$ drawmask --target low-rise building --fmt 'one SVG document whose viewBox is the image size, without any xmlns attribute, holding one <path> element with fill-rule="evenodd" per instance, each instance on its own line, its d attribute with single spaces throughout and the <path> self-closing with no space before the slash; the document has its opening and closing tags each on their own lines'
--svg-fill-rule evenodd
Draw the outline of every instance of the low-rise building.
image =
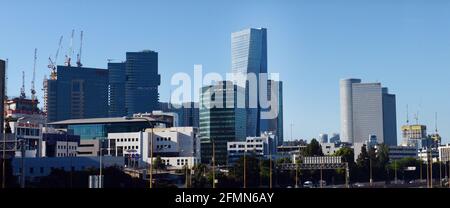
<svg viewBox="0 0 450 208">
<path fill-rule="evenodd" d="M 391 161 L 395 160 L 399 160 L 405 158 L 418 158 L 418 152 L 417 148 L 413 147 L 405 146 L 389 146 L 389 158 Z"/>
<path fill-rule="evenodd" d="M 448 145 L 438 147 L 439 155 L 439 161 L 445 162 L 446 163 L 450 161 L 450 144 L 446 144 Z"/>
<path fill-rule="evenodd" d="M 244 156 L 244 154 L 251 155 L 262 158 L 266 158 L 270 156 L 275 156 L 276 152 L 276 136 L 273 134 L 267 135 L 269 134 L 264 134 L 259 137 L 246 137 L 246 141 L 242 141 L 228 142 L 227 144 L 228 164 L 231 164 L 235 162 L 240 158 Z"/>
</svg>

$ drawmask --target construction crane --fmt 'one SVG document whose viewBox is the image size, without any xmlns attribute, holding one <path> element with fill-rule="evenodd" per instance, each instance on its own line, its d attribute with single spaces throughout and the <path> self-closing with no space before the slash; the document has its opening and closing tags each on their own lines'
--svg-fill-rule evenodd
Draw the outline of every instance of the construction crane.
<svg viewBox="0 0 450 208">
<path fill-rule="evenodd" d="M 83 31 L 81 31 L 80 38 L 80 44 L 79 53 L 77 55 L 77 61 L 76 63 L 78 67 L 82 67 L 81 58 L 82 51 L 83 41 Z"/>
<path fill-rule="evenodd" d="M 20 98 L 22 99 L 26 98 L 25 89 L 25 73 L 26 72 L 22 71 L 22 86 L 20 90 Z"/>
<path fill-rule="evenodd" d="M 9 59 L 6 59 L 5 70 L 5 82 L 4 93 L 4 97 L 5 101 L 8 100 L 7 92 L 8 78 L 8 69 Z"/>
<path fill-rule="evenodd" d="M 33 104 L 33 106 L 36 100 L 35 82 L 35 72 L 36 68 L 37 52 L 37 48 L 35 48 L 34 55 L 34 60 L 33 71 L 31 83 L 31 99 Z"/>
<path fill-rule="evenodd" d="M 54 60 L 51 59 L 51 57 L 49 57 L 49 63 L 48 68 L 51 69 L 51 73 L 50 77 L 52 80 L 56 80 L 57 76 L 56 69 L 57 71 L 57 61 L 58 57 L 62 42 L 63 36 L 61 36 L 59 40 L 58 48 L 56 52 Z"/>
<path fill-rule="evenodd" d="M 70 67 L 71 65 L 71 60 L 73 53 L 73 44 L 74 30 L 72 30 L 71 36 L 69 49 L 66 55 L 65 65 Z"/>
</svg>

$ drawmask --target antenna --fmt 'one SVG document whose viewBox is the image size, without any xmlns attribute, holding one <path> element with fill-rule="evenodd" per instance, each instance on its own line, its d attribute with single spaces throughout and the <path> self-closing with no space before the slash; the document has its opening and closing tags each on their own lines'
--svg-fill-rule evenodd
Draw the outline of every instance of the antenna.
<svg viewBox="0 0 450 208">
<path fill-rule="evenodd" d="M 22 86 L 20 90 L 20 98 L 23 99 L 26 97 L 25 90 L 25 73 L 26 72 L 22 71 Z"/>
<path fill-rule="evenodd" d="M 435 132 L 437 136 L 438 132 L 438 128 L 437 121 L 437 117 L 438 115 L 436 111 L 435 114 Z"/>
<path fill-rule="evenodd" d="M 419 112 L 418 110 L 414 117 L 414 118 L 416 121 L 417 126 L 419 123 Z"/>
<path fill-rule="evenodd" d="M 34 55 L 34 62 L 32 78 L 31 85 L 31 98 L 34 106 L 34 103 L 36 99 L 35 82 L 35 72 L 36 68 L 37 52 L 37 48 L 35 48 Z"/>
</svg>

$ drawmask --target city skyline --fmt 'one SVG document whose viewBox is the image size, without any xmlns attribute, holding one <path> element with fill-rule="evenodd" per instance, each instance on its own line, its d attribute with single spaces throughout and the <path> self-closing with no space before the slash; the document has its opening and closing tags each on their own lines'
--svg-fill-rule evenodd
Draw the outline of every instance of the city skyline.
<svg viewBox="0 0 450 208">
<path fill-rule="evenodd" d="M 444 143 L 450 142 L 450 104 L 450 99 L 446 94 L 450 88 L 445 78 L 449 76 L 450 58 L 450 23 L 443 21 L 450 15 L 445 13 L 448 3 L 426 4 L 417 0 L 410 3 L 356 3 L 352 1 L 346 5 L 324 4 L 330 1 L 318 1 L 318 3 L 289 1 L 278 5 L 264 0 L 260 5 L 243 3 L 240 8 L 234 8 L 232 3 L 208 4 L 204 1 L 197 1 L 192 5 L 178 1 L 176 6 L 157 1 L 126 5 L 112 2 L 100 7 L 101 2 L 79 4 L 64 2 L 56 4 L 46 0 L 37 5 L 27 5 L 23 0 L 5 5 L 5 13 L 0 14 L 1 19 L 14 18 L 14 22 L 5 22 L 6 33 L 0 33 L 0 59 L 9 58 L 8 81 L 8 96 L 19 95 L 21 71 L 26 70 L 26 92 L 29 97 L 30 81 L 34 47 L 39 49 L 36 81 L 37 89 L 41 89 L 44 73 L 48 77 L 51 71 L 47 69 L 47 58 L 55 53 L 59 36 L 64 35 L 63 46 L 58 63 L 63 65 L 63 58 L 69 42 L 69 32 L 73 29 L 85 31 L 85 42 L 83 46 L 83 62 L 86 67 L 107 68 L 107 58 L 123 60 L 123 54 L 128 51 L 155 50 L 159 55 L 159 71 L 161 75 L 160 102 L 167 102 L 171 88 L 170 77 L 177 72 L 191 73 L 194 64 L 203 64 L 205 72 L 218 72 L 222 74 L 231 70 L 231 53 L 230 34 L 245 28 L 268 28 L 268 71 L 280 73 L 280 78 L 284 83 L 284 130 L 285 140 L 290 140 L 290 124 L 294 123 L 293 134 L 295 138 L 310 139 L 324 133 L 340 132 L 339 95 L 339 80 L 343 78 L 360 78 L 368 82 L 378 81 L 389 87 L 391 92 L 397 95 L 397 134 L 400 135 L 400 126 L 406 123 L 406 104 L 410 107 L 410 123 L 415 123 L 414 115 L 419 110 L 419 123 L 427 125 L 430 133 L 434 131 L 434 114 L 438 111 L 438 125 Z M 80 15 L 75 17 L 66 15 L 64 10 L 56 8 L 66 6 L 89 14 L 90 18 Z M 139 26 L 140 23 L 147 23 L 145 17 L 150 18 L 145 8 L 150 8 L 160 20 Z M 180 12 L 175 18 L 157 11 L 172 8 L 174 13 Z M 58 23 L 54 28 L 45 24 L 35 24 L 52 20 Z M 117 17 L 107 12 L 123 10 L 125 15 Z M 218 15 L 206 21 L 204 11 Z M 54 10 L 52 14 L 41 14 L 43 8 Z M 385 17 L 370 17 L 379 12 L 385 13 Z M 43 104 L 42 91 L 38 90 L 38 98 Z M 285 23 L 285 18 L 293 18 L 297 21 Z M 78 42 L 75 38 L 74 49 L 78 51 Z M 327 15 L 321 16 L 312 11 L 320 11 Z M 141 20 L 127 25 L 134 18 Z M 20 8 L 25 17 L 16 12 Z M 225 23 L 213 25 L 214 21 Z M 104 12 L 99 9 L 109 10 Z"/>
</svg>

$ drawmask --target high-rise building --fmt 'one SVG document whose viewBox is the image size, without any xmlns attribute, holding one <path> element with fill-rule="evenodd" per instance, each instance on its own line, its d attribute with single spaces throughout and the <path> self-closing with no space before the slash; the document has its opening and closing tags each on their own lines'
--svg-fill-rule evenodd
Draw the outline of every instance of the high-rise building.
<svg viewBox="0 0 450 208">
<path fill-rule="evenodd" d="M 389 88 L 382 88 L 382 92 L 383 92 L 382 96 L 383 110 L 383 127 L 384 143 L 389 146 L 397 146 L 397 130 L 396 109 L 396 96 L 393 94 L 389 94 L 388 89 Z"/>
<path fill-rule="evenodd" d="M 238 107 L 238 97 L 245 96 L 244 89 L 228 81 L 223 81 L 216 84 L 202 87 L 201 89 L 200 102 L 200 127 L 201 157 L 202 163 L 210 163 L 214 152 L 216 165 L 221 164 L 226 164 L 227 158 L 227 142 L 238 141 L 244 141 L 246 137 L 246 109 Z"/>
<path fill-rule="evenodd" d="M 328 143 L 328 134 L 322 133 L 323 134 L 319 134 L 319 138 L 318 139 L 320 143 Z"/>
<path fill-rule="evenodd" d="M 159 98 L 158 87 L 160 84 L 160 76 L 158 73 L 158 53 L 153 51 L 146 50 L 139 52 L 126 52 L 126 69 L 125 73 L 126 77 L 125 86 L 125 106 L 127 115 L 131 115 L 135 113 L 140 113 L 151 112 L 159 109 Z"/>
<path fill-rule="evenodd" d="M 250 73 L 252 73 L 258 77 L 262 73 L 267 73 L 267 30 L 264 28 L 254 29 L 256 28 L 248 28 L 231 34 L 231 42 L 232 72 L 235 74 L 240 74 L 240 76 L 245 76 Z M 257 83 L 248 83 L 240 86 L 246 88 L 246 94 L 247 104 L 252 104 L 247 100 L 257 101 L 257 106 L 247 106 L 247 125 L 246 136 L 260 136 L 260 116 L 261 110 L 259 106 L 259 79 L 257 79 Z M 251 85 L 256 86 L 256 91 L 249 91 L 252 89 Z"/>
<path fill-rule="evenodd" d="M 70 119 L 107 117 L 108 113 L 108 71 L 104 69 L 79 67 L 59 66 L 57 67 L 58 79 L 50 79 L 44 80 L 45 99 L 44 99 L 47 118 L 48 122 Z"/>
<path fill-rule="evenodd" d="M 370 139 L 371 136 L 376 136 L 378 143 L 385 143 L 389 145 L 396 145 L 396 122 L 395 95 L 388 94 L 387 88 L 382 88 L 381 83 L 361 83 L 361 80 L 357 79 L 345 79 L 340 81 L 340 91 L 341 95 L 340 99 L 341 103 L 341 141 L 349 143 L 363 143 Z"/>
<path fill-rule="evenodd" d="M 108 113 L 109 117 L 115 117 L 126 116 L 127 114 L 125 106 L 125 93 L 126 73 L 125 75 L 126 67 L 126 61 L 121 63 L 108 63 L 109 81 L 108 108 Z"/>
<path fill-rule="evenodd" d="M 283 98 L 282 94 L 283 94 L 282 82 L 280 81 L 268 80 L 267 90 L 267 94 L 268 100 L 273 100 L 271 99 L 276 98 L 277 102 L 276 103 L 277 106 L 272 106 L 267 109 L 262 109 L 261 111 L 263 112 L 272 110 L 277 111 L 277 115 L 275 118 L 267 119 L 261 118 L 260 124 L 261 126 L 261 132 L 274 132 L 277 137 L 277 141 L 274 143 L 279 146 L 283 144 L 283 108 Z M 272 95 L 272 87 L 274 87 L 273 91 L 274 89 L 275 94 Z"/>
<path fill-rule="evenodd" d="M 408 125 L 403 125 L 401 128 L 403 141 L 402 142 L 402 146 L 404 146 L 413 147 L 417 149 L 422 147 L 422 141 L 426 139 L 427 137 L 427 127 L 424 125 L 417 124 L 413 125 L 406 124 Z"/>
<path fill-rule="evenodd" d="M 4 60 L 0 60 L 0 100 L 1 98 L 0 107 L 0 133 L 4 134 L 4 103 L 6 94 L 5 89 L 5 83 L 6 63 Z"/>
</svg>

